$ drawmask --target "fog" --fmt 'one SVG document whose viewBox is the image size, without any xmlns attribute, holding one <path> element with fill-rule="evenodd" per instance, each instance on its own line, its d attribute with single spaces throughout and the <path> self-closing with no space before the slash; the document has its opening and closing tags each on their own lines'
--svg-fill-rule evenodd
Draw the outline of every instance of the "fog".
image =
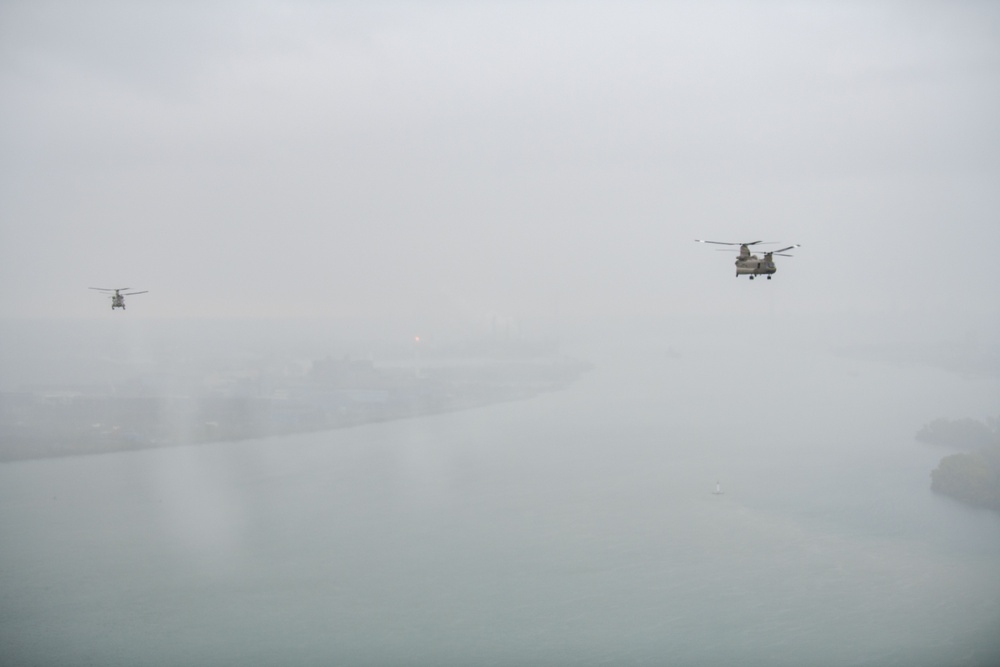
<svg viewBox="0 0 1000 667">
<path fill-rule="evenodd" d="M 762 4 L 745 8 L 726 3 L 545 4 L 539 7 L 446 3 L 211 3 L 207 6 L 7 2 L 2 10 L 2 301 L 7 317 L 91 317 L 102 313 L 86 286 L 150 289 L 136 307 L 156 317 L 229 316 L 431 316 L 457 320 L 493 312 L 515 317 L 567 314 L 746 314 L 724 257 L 692 244 L 694 238 L 802 243 L 801 255 L 778 265 L 791 310 L 798 312 L 939 312 L 944 318 L 996 315 L 991 263 L 1000 239 L 994 220 L 998 147 L 998 13 L 986 3 Z"/>
<path fill-rule="evenodd" d="M 997 664 L 1000 528 L 997 514 L 931 491 L 931 472 L 952 450 L 913 439 L 932 419 L 980 419 L 995 436 L 1000 409 L 1000 301 L 994 267 L 1000 248 L 1000 9 L 987 2 L 757 3 L 230 2 L 141 4 L 10 1 L 0 4 L 0 565 L 0 661 L 22 664 L 575 664 Z M 734 256 L 693 240 L 802 244 L 767 278 L 734 277 Z M 124 310 L 96 288 L 130 287 Z"/>
</svg>

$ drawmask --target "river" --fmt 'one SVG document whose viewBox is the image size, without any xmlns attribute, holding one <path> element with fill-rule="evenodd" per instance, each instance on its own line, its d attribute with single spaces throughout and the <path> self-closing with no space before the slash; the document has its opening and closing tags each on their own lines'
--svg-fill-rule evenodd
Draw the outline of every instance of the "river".
<svg viewBox="0 0 1000 667">
<path fill-rule="evenodd" d="M 965 377 L 930 368 L 845 359 L 821 350 L 778 350 L 748 358 L 740 348 L 720 356 L 706 343 L 676 352 L 651 342 L 637 349 L 593 353 L 596 369 L 568 390 L 474 410 L 288 437 L 0 465 L 0 571 L 3 575 L 0 663 L 25 665 L 473 665 L 643 664 L 710 665 L 1000 665 L 1000 515 L 965 507 L 929 491 L 929 472 L 947 452 L 913 441 L 915 431 L 934 417 L 995 416 L 1000 394 L 995 377 Z"/>
</svg>

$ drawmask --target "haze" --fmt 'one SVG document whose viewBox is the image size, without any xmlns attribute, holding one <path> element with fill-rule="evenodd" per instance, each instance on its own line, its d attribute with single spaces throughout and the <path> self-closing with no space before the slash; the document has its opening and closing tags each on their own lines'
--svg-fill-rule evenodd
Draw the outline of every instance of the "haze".
<svg viewBox="0 0 1000 667">
<path fill-rule="evenodd" d="M 986 2 L 325 2 L 85 3 L 12 0 L 0 3 L 0 510 L 0 661 L 15 664 L 749 664 L 996 665 L 1000 659 L 1000 522 L 930 490 L 930 473 L 948 451 L 913 438 L 932 419 L 996 419 L 1000 402 L 1000 5 Z M 733 257 L 693 239 L 802 244 L 770 280 L 734 277 Z M 147 289 L 113 312 L 106 295 L 88 287 Z"/>
<path fill-rule="evenodd" d="M 694 238 L 802 243 L 800 255 L 779 265 L 779 283 L 766 285 L 794 312 L 906 312 L 997 322 L 994 261 L 1000 240 L 997 218 L 1000 14 L 990 3 L 546 3 L 532 7 L 494 3 L 246 3 L 171 4 L 6 2 L 0 10 L 2 113 L 0 302 L 5 317 L 103 317 L 90 286 L 150 289 L 134 309 L 148 316 L 360 316 L 433 314 L 448 318 L 566 314 L 747 314 L 744 297 L 732 283 L 731 258 L 692 244 Z"/>
</svg>

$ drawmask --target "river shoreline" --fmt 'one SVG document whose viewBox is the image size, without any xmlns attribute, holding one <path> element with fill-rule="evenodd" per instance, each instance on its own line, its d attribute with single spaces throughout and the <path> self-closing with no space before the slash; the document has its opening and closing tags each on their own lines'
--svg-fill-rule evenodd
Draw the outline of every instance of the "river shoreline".
<svg viewBox="0 0 1000 667">
<path fill-rule="evenodd" d="M 361 380 L 357 374 L 346 381 L 342 373 L 295 382 L 269 390 L 268 396 L 169 396 L 49 395 L 25 392 L 0 394 L 0 463 L 241 441 L 306 433 L 314 433 L 461 411 L 522 400 L 569 387 L 592 367 L 584 362 L 564 361 L 546 364 L 500 364 L 426 369 L 421 377 L 398 371 L 371 371 Z"/>
</svg>

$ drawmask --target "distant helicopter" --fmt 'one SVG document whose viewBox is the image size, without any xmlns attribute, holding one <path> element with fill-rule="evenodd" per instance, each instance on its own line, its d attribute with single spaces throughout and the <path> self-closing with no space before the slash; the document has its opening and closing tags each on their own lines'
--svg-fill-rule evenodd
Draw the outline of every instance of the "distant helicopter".
<svg viewBox="0 0 1000 667">
<path fill-rule="evenodd" d="M 747 274 L 752 281 L 758 275 L 766 275 L 769 281 L 777 269 L 773 260 L 774 255 L 791 257 L 793 256 L 784 252 L 801 246 L 798 243 L 778 250 L 766 252 L 762 259 L 750 252 L 749 246 L 765 243 L 759 240 L 752 242 L 736 243 L 699 240 L 695 242 L 733 246 L 740 246 L 739 255 L 736 260 L 736 277 Z"/>
<path fill-rule="evenodd" d="M 125 303 L 124 296 L 133 295 L 147 293 L 148 290 L 132 292 L 123 292 L 131 288 L 119 288 L 115 289 L 105 288 L 98 288 L 90 287 L 89 289 L 105 292 L 114 292 L 114 294 L 110 296 L 112 302 L 111 306 L 112 310 L 119 308 L 125 309 Z"/>
</svg>

